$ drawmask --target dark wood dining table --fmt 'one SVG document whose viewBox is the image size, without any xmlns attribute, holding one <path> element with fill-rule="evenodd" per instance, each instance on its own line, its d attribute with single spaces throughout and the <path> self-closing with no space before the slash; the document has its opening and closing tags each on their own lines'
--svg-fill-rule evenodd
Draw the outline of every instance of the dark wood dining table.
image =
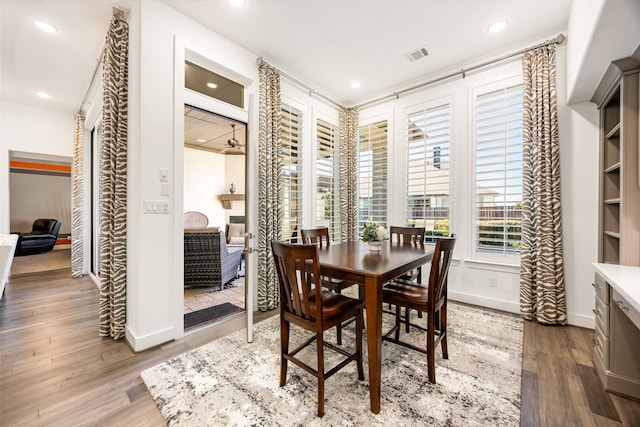
<svg viewBox="0 0 640 427">
<path fill-rule="evenodd" d="M 372 251 L 366 243 L 357 241 L 333 244 L 319 249 L 319 261 L 321 274 L 335 278 L 359 284 L 364 287 L 366 318 L 366 328 L 370 390 L 370 399 L 371 411 L 377 414 L 380 410 L 381 388 L 382 310 L 382 288 L 385 283 L 412 269 L 429 262 L 433 258 L 434 245 L 400 245 L 387 241 L 383 242 L 380 252 Z"/>
</svg>

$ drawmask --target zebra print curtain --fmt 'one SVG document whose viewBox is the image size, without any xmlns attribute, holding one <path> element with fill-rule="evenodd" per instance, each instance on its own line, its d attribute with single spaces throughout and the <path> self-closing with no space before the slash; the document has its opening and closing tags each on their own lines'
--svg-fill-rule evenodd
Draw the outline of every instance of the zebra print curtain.
<svg viewBox="0 0 640 427">
<path fill-rule="evenodd" d="M 535 320 L 544 324 L 558 324 L 563 325 L 567 323 L 563 261 L 561 217 L 559 142 L 557 116 L 555 50 L 555 44 L 550 44 L 525 53 L 523 60 L 524 97 L 523 126 L 523 197 L 522 244 L 520 286 L 521 315 L 528 320 Z"/>
<path fill-rule="evenodd" d="M 358 191 L 357 160 L 358 138 L 358 127 L 359 115 L 357 109 L 343 109 L 339 113 L 339 154 L 340 208 L 340 217 L 341 241 L 358 241 Z"/>
<path fill-rule="evenodd" d="M 83 244 L 84 239 L 83 232 L 83 203 L 84 199 L 83 190 L 83 146 L 82 142 L 84 118 L 80 114 L 76 114 L 75 121 L 72 172 L 72 217 L 71 240 L 71 263 L 72 277 L 76 278 L 81 277 L 84 273 L 84 261 Z"/>
<path fill-rule="evenodd" d="M 103 61 L 103 139 L 100 151 L 101 158 L 100 171 L 100 190 L 101 240 L 100 244 L 101 270 L 100 300 L 99 315 L 100 320 L 99 331 L 100 336 L 109 336 L 115 339 L 123 338 L 126 318 L 126 228 L 127 163 L 128 67 L 128 23 L 114 15 L 107 33 Z"/>
<path fill-rule="evenodd" d="M 280 240 L 282 217 L 282 193 L 281 180 L 282 170 L 280 154 L 281 110 L 280 76 L 278 71 L 264 62 L 259 63 L 259 159 L 258 164 L 259 186 L 258 257 L 258 310 L 265 311 L 278 307 L 279 301 L 279 292 L 271 248 L 271 240 Z"/>
</svg>

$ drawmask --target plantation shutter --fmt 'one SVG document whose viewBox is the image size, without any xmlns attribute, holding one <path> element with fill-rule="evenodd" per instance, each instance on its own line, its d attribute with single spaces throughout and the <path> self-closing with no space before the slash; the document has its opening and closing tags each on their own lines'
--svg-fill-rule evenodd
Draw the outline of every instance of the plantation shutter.
<svg viewBox="0 0 640 427">
<path fill-rule="evenodd" d="M 409 114 L 407 119 L 406 152 L 406 217 L 408 226 L 425 227 L 427 236 L 445 236 L 449 235 L 450 226 L 449 221 L 450 199 L 450 148 L 451 128 L 450 105 L 446 104 L 437 107 L 421 110 Z"/>
<path fill-rule="evenodd" d="M 383 120 L 369 125 L 364 125 L 359 128 L 358 163 L 358 205 L 359 231 L 365 222 L 376 222 L 386 224 L 387 220 L 387 158 L 388 126 L 387 121 Z"/>
<path fill-rule="evenodd" d="M 282 176 L 283 217 L 282 226 L 282 237 L 293 243 L 299 243 L 299 227 L 302 223 L 302 128 L 302 112 L 286 104 L 282 104 L 281 140 Z"/>
<path fill-rule="evenodd" d="M 475 104 L 475 136 L 476 142 L 475 159 L 476 234 L 475 239 L 477 252 L 508 254 L 520 254 L 522 191 L 522 160 L 523 86 L 519 85 L 477 96 Z"/>
<path fill-rule="evenodd" d="M 316 158 L 316 174 L 317 178 L 316 191 L 316 227 L 329 227 L 329 236 L 332 241 L 340 241 L 340 226 L 336 209 L 338 205 L 338 191 L 337 187 L 338 181 L 338 163 L 336 146 L 337 142 L 338 130 L 337 126 L 318 118 L 317 125 Z"/>
</svg>

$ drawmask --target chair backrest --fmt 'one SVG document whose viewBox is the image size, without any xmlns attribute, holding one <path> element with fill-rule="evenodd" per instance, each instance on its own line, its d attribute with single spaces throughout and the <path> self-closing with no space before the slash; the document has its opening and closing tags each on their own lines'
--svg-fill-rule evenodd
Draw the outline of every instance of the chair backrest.
<svg viewBox="0 0 640 427">
<path fill-rule="evenodd" d="M 280 296 L 280 306 L 281 314 L 286 312 L 310 322 L 317 321 L 312 315 L 309 302 L 310 297 L 315 294 L 315 312 L 322 313 L 321 287 L 318 281 L 319 276 L 318 249 L 317 245 L 293 244 L 272 241 L 271 245 L 279 284 Z M 323 321 L 320 316 L 319 322 Z"/>
<path fill-rule="evenodd" d="M 36 219 L 33 224 L 32 229 L 32 233 L 40 233 L 53 234 L 57 236 L 61 225 L 61 223 L 55 219 Z"/>
<path fill-rule="evenodd" d="M 329 230 L 326 226 L 325 228 L 307 229 L 302 229 L 301 232 L 302 242 L 305 244 L 314 244 L 320 247 L 328 246 L 330 245 Z"/>
<path fill-rule="evenodd" d="M 425 227 L 408 227 L 390 226 L 390 238 L 392 242 L 396 242 L 397 244 L 408 245 L 415 243 L 424 244 L 425 238 Z"/>
<path fill-rule="evenodd" d="M 435 310 L 439 309 L 444 303 L 446 299 L 447 291 L 448 273 L 451 261 L 456 238 L 456 234 L 452 234 L 447 238 L 437 238 L 433 258 L 431 262 L 431 267 L 429 280 L 428 301 L 427 312 L 431 313 Z"/>
</svg>

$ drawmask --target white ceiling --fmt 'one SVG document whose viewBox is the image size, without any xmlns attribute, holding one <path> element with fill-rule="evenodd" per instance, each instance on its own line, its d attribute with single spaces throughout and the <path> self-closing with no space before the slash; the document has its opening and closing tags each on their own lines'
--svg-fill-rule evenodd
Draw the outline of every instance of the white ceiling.
<svg viewBox="0 0 640 427">
<path fill-rule="evenodd" d="M 241 9 L 234 8 L 225 0 L 162 0 L 162 1 L 265 59 L 265 60 L 343 105 L 353 105 L 400 90 L 410 85 L 549 38 L 566 31 L 571 0 L 251 0 Z M 124 0 L 1 0 L 2 99 L 68 111 L 77 111 L 87 90 L 102 47 L 113 5 Z M 49 21 L 58 27 L 58 33 L 51 35 L 41 32 L 32 23 L 37 19 Z M 414 62 L 407 60 L 404 54 L 421 47 L 427 48 L 429 56 Z M 487 27 L 498 19 L 507 21 L 507 28 L 499 34 L 488 34 Z M 36 91 L 47 91 L 53 97 L 46 102 L 35 96 Z M 355 91 L 348 86 L 354 79 L 363 85 Z"/>
</svg>

